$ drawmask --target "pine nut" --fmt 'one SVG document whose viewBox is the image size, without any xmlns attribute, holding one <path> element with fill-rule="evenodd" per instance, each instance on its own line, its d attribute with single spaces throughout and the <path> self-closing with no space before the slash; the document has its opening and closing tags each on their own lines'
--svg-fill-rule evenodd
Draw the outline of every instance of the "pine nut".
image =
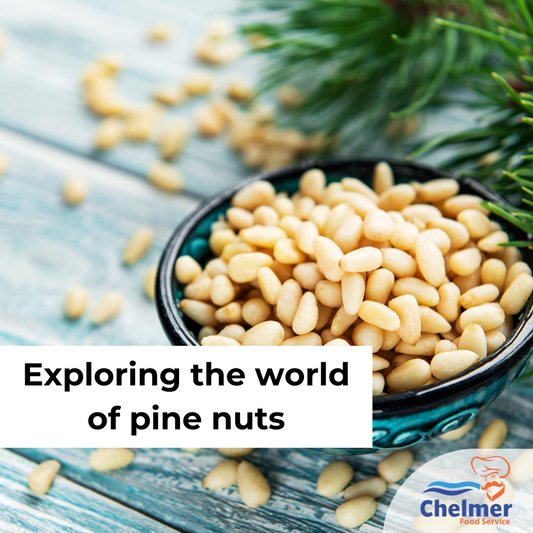
<svg viewBox="0 0 533 533">
<path fill-rule="evenodd" d="M 302 290 L 299 284 L 294 280 L 287 280 L 281 287 L 276 307 L 277 315 L 281 322 L 291 328 L 294 320 L 302 294 Z"/>
<path fill-rule="evenodd" d="M 438 341 L 435 346 L 435 355 L 439 353 L 446 352 L 455 351 L 459 348 L 458 347 L 455 343 L 449 340 L 445 339 Z"/>
<path fill-rule="evenodd" d="M 224 306 L 232 302 L 235 297 L 235 290 L 233 285 L 229 278 L 225 274 L 220 274 L 213 278 L 210 288 L 210 298 L 213 303 L 218 306 Z"/>
<path fill-rule="evenodd" d="M 323 280 L 318 282 L 315 290 L 315 294 L 319 302 L 326 306 L 333 308 L 337 308 L 341 307 L 343 303 L 342 296 L 342 288 L 341 283 L 338 283 L 327 280 Z"/>
<path fill-rule="evenodd" d="M 228 97 L 239 102 L 245 102 L 251 100 L 254 94 L 254 91 L 252 85 L 246 81 L 237 79 L 230 81 L 226 90 L 226 93 Z"/>
<path fill-rule="evenodd" d="M 478 356 L 476 353 L 469 350 L 462 350 L 461 349 L 451 352 L 442 352 L 434 356 L 431 362 L 431 371 L 434 376 L 439 379 L 446 379 L 464 371 L 478 361 Z"/>
<path fill-rule="evenodd" d="M 379 476 L 388 483 L 395 483 L 404 478 L 411 467 L 413 463 L 413 453 L 409 450 L 400 450 L 393 453 L 382 460 L 377 467 Z"/>
<path fill-rule="evenodd" d="M 177 259 L 175 267 L 175 274 L 177 279 L 180 283 L 187 284 L 189 283 L 203 271 L 200 266 L 191 256 L 182 256 Z"/>
<path fill-rule="evenodd" d="M 248 228 L 254 225 L 254 214 L 244 209 L 237 207 L 233 207 L 228 209 L 226 213 L 227 218 L 232 227 L 238 230 Z"/>
<path fill-rule="evenodd" d="M 204 488 L 214 490 L 232 486 L 237 483 L 237 472 L 238 462 L 234 460 L 226 460 L 214 467 L 208 475 L 204 479 L 202 484 Z"/>
<path fill-rule="evenodd" d="M 400 318 L 401 325 L 397 332 L 401 339 L 408 344 L 415 345 L 421 336 L 421 315 L 419 306 L 415 297 L 411 295 L 403 295 L 393 299 L 389 302 L 389 306 Z"/>
<path fill-rule="evenodd" d="M 481 239 L 489 234 L 491 229 L 490 220 L 485 214 L 476 209 L 466 209 L 457 214 L 457 221 L 465 225 L 472 239 L 475 240 Z"/>
<path fill-rule="evenodd" d="M 324 277 L 320 271 L 318 265 L 315 263 L 299 263 L 293 270 L 293 277 L 300 285 L 304 289 L 312 291 L 315 291 L 317 285 L 320 281 L 324 280 Z"/>
<path fill-rule="evenodd" d="M 504 311 L 501 307 L 488 304 L 485 304 L 480 306 L 469 308 L 460 315 L 460 325 L 463 330 L 470 324 L 479 324 L 486 332 L 496 328 L 504 323 L 505 319 L 505 315 Z"/>
<path fill-rule="evenodd" d="M 301 263 L 306 260 L 306 255 L 298 249 L 296 243 L 293 239 L 281 238 L 275 243 L 274 250 L 274 258 L 281 263 L 288 264 L 296 264 Z"/>
<path fill-rule="evenodd" d="M 253 465 L 247 461 L 243 461 L 238 465 L 237 472 L 237 480 L 239 493 L 245 505 L 254 508 L 264 505 L 269 499 L 271 494 L 271 490 L 267 480 L 259 470 Z"/>
<path fill-rule="evenodd" d="M 454 441 L 459 439 L 466 435 L 472 428 L 476 420 L 472 419 L 461 427 L 457 429 L 447 432 L 440 436 L 440 439 L 447 441 Z"/>
<path fill-rule="evenodd" d="M 385 211 L 401 211 L 403 210 L 412 204 L 416 197 L 416 191 L 411 185 L 405 184 L 402 184 L 393 186 L 385 190 L 381 195 L 377 205 L 381 209 Z"/>
<path fill-rule="evenodd" d="M 387 162 L 379 162 L 375 167 L 373 172 L 372 187 L 376 194 L 380 195 L 386 190 L 394 185 L 394 177 L 392 169 Z"/>
<path fill-rule="evenodd" d="M 251 253 L 243 253 L 232 257 L 229 262 L 228 269 L 229 277 L 234 281 L 240 283 L 244 283 L 252 281 L 257 278 L 259 269 L 263 267 L 271 267 L 273 263 L 273 258 L 263 252 L 253 252 Z"/>
<path fill-rule="evenodd" d="M 228 457 L 243 457 L 248 455 L 252 453 L 256 448 L 215 448 L 220 453 Z"/>
<path fill-rule="evenodd" d="M 332 240 L 322 236 L 319 236 L 314 239 L 313 246 L 314 252 L 319 267 L 324 276 L 331 281 L 337 282 L 341 280 L 343 272 L 341 270 L 339 263 L 344 257 L 342 250 Z"/>
<path fill-rule="evenodd" d="M 339 506 L 336 511 L 336 518 L 341 526 L 351 528 L 356 528 L 372 518 L 377 510 L 377 504 L 374 498 L 366 496 L 361 496 L 348 501 Z"/>
<path fill-rule="evenodd" d="M 356 178 L 351 178 L 347 177 L 342 179 L 341 182 L 343 189 L 347 191 L 356 192 L 362 194 L 366 196 L 376 204 L 379 200 L 379 195 L 375 192 L 362 181 Z"/>
<path fill-rule="evenodd" d="M 282 284 L 271 268 L 265 266 L 259 269 L 257 277 L 262 295 L 264 299 L 268 304 L 273 305 L 277 304 Z"/>
<path fill-rule="evenodd" d="M 203 274 L 186 286 L 183 292 L 185 298 L 188 299 L 204 301 L 209 302 L 211 298 L 211 291 L 212 279 Z"/>
<path fill-rule="evenodd" d="M 359 317 L 364 321 L 370 324 L 372 324 L 384 330 L 391 331 L 398 331 L 401 325 L 400 318 L 394 311 L 383 304 L 366 300 L 362 304 L 359 310 Z"/>
<path fill-rule="evenodd" d="M 177 119 L 167 126 L 162 135 L 159 142 L 159 150 L 162 159 L 169 160 L 173 160 L 181 153 L 189 135 L 189 131 L 186 123 L 182 119 Z"/>
<path fill-rule="evenodd" d="M 394 348 L 395 352 L 410 355 L 430 356 L 434 354 L 437 341 L 440 340 L 438 335 L 429 333 L 422 333 L 419 340 L 413 345 L 411 345 L 402 340 L 399 341 Z"/>
<path fill-rule="evenodd" d="M 210 92 L 213 80 L 213 76 L 208 72 L 204 72 L 200 71 L 189 74 L 184 80 L 184 85 L 186 90 L 190 96 L 201 96 L 206 94 Z"/>
<path fill-rule="evenodd" d="M 522 274 L 532 274 L 530 267 L 522 261 L 518 261 L 511 266 L 508 270 L 505 281 L 503 293 L 507 290 L 516 278 Z"/>
<path fill-rule="evenodd" d="M 461 306 L 467 309 L 487 303 L 492 302 L 497 299 L 499 295 L 499 291 L 497 286 L 492 284 L 483 284 L 469 290 L 461 296 L 460 301 Z"/>
<path fill-rule="evenodd" d="M 533 478 L 533 450 L 527 450 L 517 457 L 511 464 L 511 468 L 510 479 L 514 482 L 521 483 L 529 481 Z"/>
<path fill-rule="evenodd" d="M 204 272 L 211 278 L 214 279 L 218 275 L 228 275 L 228 267 L 225 261 L 219 258 L 210 261 L 206 264 Z"/>
<path fill-rule="evenodd" d="M 238 342 L 231 338 L 219 335 L 215 335 L 211 336 L 207 336 L 201 339 L 201 346 L 240 346 L 239 342 Z"/>
<path fill-rule="evenodd" d="M 84 314 L 89 298 L 89 291 L 84 287 L 75 285 L 75 286 L 70 287 L 66 295 L 64 307 L 66 316 L 70 319 L 77 319 Z"/>
<path fill-rule="evenodd" d="M 420 306 L 421 328 L 422 332 L 438 334 L 443 333 L 449 332 L 452 328 L 450 323 L 440 314 L 432 309 L 426 306 Z"/>
<path fill-rule="evenodd" d="M 438 247 L 433 242 L 422 242 L 417 245 L 416 250 L 416 256 L 419 267 L 423 276 L 429 284 L 438 287 L 443 283 L 446 274 L 445 263 L 442 254 Z"/>
<path fill-rule="evenodd" d="M 338 336 L 343 334 L 357 319 L 357 315 L 352 315 L 348 314 L 343 306 L 338 309 L 338 310 L 333 319 L 331 326 L 331 331 L 333 335 Z"/>
<path fill-rule="evenodd" d="M 154 235 L 153 231 L 149 228 L 145 227 L 141 227 L 135 231 L 128 241 L 123 252 L 123 262 L 128 265 L 133 265 L 146 255 L 152 243 Z"/>
<path fill-rule="evenodd" d="M 60 463 L 54 460 L 48 460 L 38 465 L 28 476 L 28 486 L 33 493 L 39 496 L 43 496 L 47 493 L 57 474 L 60 468 Z"/>
<path fill-rule="evenodd" d="M 134 460 L 134 454 L 130 449 L 114 448 L 101 448 L 103 449 L 98 449 L 92 452 L 89 458 L 89 464 L 92 469 L 99 471 L 107 471 L 122 468 L 127 466 Z"/>
<path fill-rule="evenodd" d="M 183 179 L 181 173 L 174 167 L 162 161 L 158 161 L 151 166 L 148 172 L 148 179 L 153 185 L 162 190 L 168 192 L 178 192 L 182 190 L 183 186 Z"/>
<path fill-rule="evenodd" d="M 294 237 L 296 244 L 301 251 L 307 254 L 311 254 L 314 253 L 313 243 L 316 237 L 318 237 L 319 233 L 317 226 L 313 222 L 309 221 L 306 221 L 299 225 L 295 233 Z"/>
<path fill-rule="evenodd" d="M 383 341 L 383 330 L 376 326 L 369 324 L 363 322 L 354 327 L 352 333 L 352 340 L 355 346 L 371 346 L 374 354 L 381 349 Z"/>
<path fill-rule="evenodd" d="M 206 337 L 213 336 L 217 335 L 217 330 L 210 326 L 205 326 L 200 329 L 200 330 L 197 337 L 198 342 L 201 342 Z"/>
<path fill-rule="evenodd" d="M 442 218 L 442 214 L 440 210 L 434 206 L 422 204 L 415 204 L 408 206 L 401 210 L 402 214 L 407 221 L 421 221 L 425 225 L 431 220 L 438 218 Z M 426 229 L 425 227 L 422 229 Z"/>
<path fill-rule="evenodd" d="M 93 324 L 100 325 L 112 319 L 120 312 L 123 301 L 123 297 L 121 293 L 116 291 L 112 291 L 104 295 L 97 303 L 91 315 L 91 320 Z"/>
<path fill-rule="evenodd" d="M 427 229 L 419 233 L 417 240 L 417 244 L 429 242 L 435 244 L 442 254 L 448 253 L 451 248 L 451 240 L 448 236 L 443 230 L 436 228 L 432 229 Z"/>
<path fill-rule="evenodd" d="M 425 305 L 429 307 L 433 307 L 439 303 L 440 298 L 437 289 L 426 282 L 413 277 L 407 277 L 396 280 L 392 290 L 393 296 L 400 296 L 406 294 L 413 294 L 420 305 Z"/>
<path fill-rule="evenodd" d="M 226 326 L 220 331 L 218 335 L 230 338 L 234 340 L 240 344 L 243 338 L 246 331 L 243 327 L 237 324 L 231 324 Z M 216 336 L 216 331 L 212 334 Z"/>
<path fill-rule="evenodd" d="M 511 284 L 504 293 L 500 301 L 501 306 L 507 315 L 513 315 L 519 313 L 529 298 L 533 289 L 533 278 L 530 274 L 524 273 L 518 276 Z"/>
<path fill-rule="evenodd" d="M 453 282 L 457 285 L 461 292 L 463 294 L 481 284 L 481 268 L 479 268 L 471 274 L 467 276 L 457 276 L 453 278 Z"/>
<path fill-rule="evenodd" d="M 284 336 L 284 329 L 278 322 L 272 321 L 267 321 L 253 327 L 245 333 L 242 343 L 243 346 L 279 346 L 283 342 Z"/>
<path fill-rule="evenodd" d="M 411 250 L 415 245 L 419 234 L 419 230 L 417 226 L 409 222 L 400 222 L 395 224 L 395 229 L 393 234 L 390 239 L 391 244 L 396 248 L 404 251 Z"/>
<path fill-rule="evenodd" d="M 323 329 L 330 321 L 332 317 L 333 309 L 329 307 L 323 305 L 322 303 L 318 302 L 318 319 L 317 324 L 315 328 L 318 331 Z"/>
<path fill-rule="evenodd" d="M 471 210 L 477 210 L 486 215 L 488 215 L 488 211 L 480 205 L 483 199 L 477 196 L 463 194 L 465 195 L 458 195 L 452 198 L 447 199 L 444 203 L 444 209 L 448 216 L 452 217 L 456 217 L 463 211 L 468 209 Z"/>
<path fill-rule="evenodd" d="M 385 351 L 391 350 L 397 345 L 400 340 L 400 338 L 397 332 L 384 331 L 383 334 L 384 334 L 383 341 L 382 350 Z"/>
<path fill-rule="evenodd" d="M 99 124 L 96 130 L 94 138 L 94 145 L 96 149 L 104 150 L 112 148 L 119 144 L 124 139 L 125 133 L 125 124 L 122 118 L 112 116 L 104 118 Z"/>
<path fill-rule="evenodd" d="M 316 326 L 318 319 L 318 309 L 316 297 L 312 292 L 306 292 L 301 298 L 297 308 L 297 310 L 293 320 L 292 329 L 298 335 L 302 335 L 311 332 Z"/>
<path fill-rule="evenodd" d="M 459 184 L 456 180 L 450 179 L 434 179 L 422 184 L 419 188 L 418 193 L 422 202 L 433 203 L 441 202 L 456 195 L 459 191 Z"/>
<path fill-rule="evenodd" d="M 508 270 L 516 262 L 522 261 L 522 254 L 519 248 L 513 247 L 506 247 L 501 258 L 504 262 Z"/>
<path fill-rule="evenodd" d="M 286 239 L 287 237 L 286 233 L 280 228 L 272 226 L 265 226 L 256 225 L 244 229 L 239 232 L 239 237 L 243 239 L 246 242 L 264 248 L 274 249 L 277 243 L 281 239 Z"/>
<path fill-rule="evenodd" d="M 390 365 L 389 361 L 386 359 L 377 355 L 373 354 L 373 372 L 375 372 L 388 368 Z M 354 328 L 354 330 L 358 327 L 362 325 L 360 324 Z M 375 325 L 371 327 L 375 328 Z"/>
<path fill-rule="evenodd" d="M 486 252 L 497 252 L 501 250 L 500 243 L 505 243 L 509 242 L 509 238 L 507 234 L 503 231 L 496 231 L 491 233 L 485 237 L 479 240 L 478 247 L 482 250 Z"/>
<path fill-rule="evenodd" d="M 387 483 L 380 477 L 373 477 L 358 482 L 346 488 L 343 494 L 343 499 L 347 501 L 363 496 L 368 496 L 374 498 L 378 498 L 384 495 L 387 489 Z"/>
<path fill-rule="evenodd" d="M 85 200 L 89 191 L 89 186 L 87 181 L 82 176 L 72 175 L 66 178 L 63 189 L 63 200 L 68 205 L 77 205 Z"/>
<path fill-rule="evenodd" d="M 494 450 L 500 448 L 504 442 L 508 431 L 507 425 L 503 419 L 495 419 L 487 426 L 480 436 L 477 447 L 480 449 L 489 449 Z"/>
<path fill-rule="evenodd" d="M 174 29 L 171 25 L 162 23 L 151 26 L 147 31 L 146 35 L 149 40 L 155 42 L 162 42 L 171 39 L 174 33 Z"/>
<path fill-rule="evenodd" d="M 245 303 L 242 308 L 242 317 L 245 322 L 252 326 L 259 324 L 267 320 L 270 315 L 271 311 L 271 307 L 261 298 L 252 298 Z"/>
<path fill-rule="evenodd" d="M 348 314 L 355 315 L 357 314 L 362 304 L 365 294 L 365 282 L 361 274 L 346 272 L 342 278 L 341 282 L 342 300 L 345 310 Z"/>
<path fill-rule="evenodd" d="M 395 225 L 393 219 L 384 210 L 377 210 L 368 214 L 364 220 L 363 231 L 366 238 L 377 241 L 388 241 L 393 234 L 395 229 Z"/>
<path fill-rule="evenodd" d="M 468 248 L 451 254 L 450 261 L 450 266 L 454 273 L 461 276 L 468 276 L 475 272 L 480 267 L 482 260 L 481 252 L 476 248 Z"/>
<path fill-rule="evenodd" d="M 307 171 L 301 176 L 300 183 L 300 189 L 303 194 L 312 198 L 318 202 L 321 200 L 326 184 L 326 178 L 323 171 L 319 169 L 312 169 Z"/>
<path fill-rule="evenodd" d="M 5 153 L 0 153 L 0 176 L 2 176 L 6 171 L 8 167 L 9 163 L 9 158 L 7 154 Z M 0 35 L 0 48 L 1 46 L 1 33 Z"/>
<path fill-rule="evenodd" d="M 284 230 L 289 238 L 294 239 L 298 228 L 303 222 L 297 217 L 293 215 L 286 215 L 281 218 L 279 223 L 279 227 Z"/>
<path fill-rule="evenodd" d="M 226 122 L 221 114 L 211 105 L 206 105 L 198 108 L 195 115 L 197 128 L 200 135 L 207 137 L 215 137 L 220 135 L 226 126 Z"/>
<path fill-rule="evenodd" d="M 341 255 L 339 263 L 340 268 L 339 271 L 346 272 L 366 272 L 375 270 L 381 266 L 383 262 L 383 256 L 380 250 L 372 247 L 364 247 L 353 251 L 345 255 Z M 338 281 L 341 279 L 333 279 L 326 275 L 326 277 L 332 281 Z M 315 242 L 322 237 L 318 237 L 315 241 Z"/>
<path fill-rule="evenodd" d="M 381 250 L 383 257 L 382 267 L 392 272 L 396 278 L 411 277 L 415 275 L 417 267 L 416 261 L 406 252 L 395 248 L 387 248 Z"/>
<path fill-rule="evenodd" d="M 257 247 L 253 245 L 235 240 L 234 242 L 231 242 L 225 245 L 223 250 L 220 256 L 220 259 L 227 263 L 235 256 L 240 254 L 256 252 L 257 251 Z"/>
<path fill-rule="evenodd" d="M 373 372 L 372 379 L 372 391 L 373 396 L 376 396 L 382 394 L 385 384 L 385 379 L 382 373 L 380 372 Z"/>
<path fill-rule="evenodd" d="M 501 346 L 502 346 L 506 339 L 506 336 L 502 332 L 495 330 L 486 332 L 487 353 L 490 354 L 497 350 Z"/>
<path fill-rule="evenodd" d="M 333 239 L 336 233 L 343 223 L 350 217 L 354 215 L 354 209 L 347 204 L 341 203 L 343 204 L 336 205 L 330 212 L 323 231 L 324 236 L 330 239 Z"/>
<path fill-rule="evenodd" d="M 425 360 L 416 358 L 405 362 L 392 370 L 386 377 L 386 382 L 388 386 L 396 390 L 411 390 L 419 388 L 425 385 L 431 379 L 431 372 L 430 365 Z"/>
<path fill-rule="evenodd" d="M 329 463 L 321 472 L 318 478 L 317 485 L 317 490 L 319 494 L 325 497 L 331 497 L 341 492 L 353 478 L 354 472 L 353 468 L 347 463 L 343 461 L 334 461 L 336 462 Z"/>
<path fill-rule="evenodd" d="M 366 284 L 365 299 L 375 301 L 379 303 L 385 304 L 389 298 L 395 279 L 394 274 L 389 270 L 385 268 L 380 268 L 380 269 L 373 271 L 368 278 Z M 344 278 L 349 274 L 345 274 Z"/>
<path fill-rule="evenodd" d="M 439 229 L 446 233 L 450 240 L 451 248 L 456 249 L 461 248 L 468 243 L 470 236 L 465 225 L 452 219 L 436 217 L 438 218 L 429 220 L 427 225 L 428 229 Z"/>
<path fill-rule="evenodd" d="M 238 302 L 232 302 L 214 312 L 214 320 L 222 324 L 236 324 L 242 322 L 242 305 Z"/>
<path fill-rule="evenodd" d="M 483 328 L 477 324 L 469 324 L 464 330 L 459 340 L 459 344 L 458 346 L 459 350 L 468 350 L 477 354 L 480 360 L 484 359 L 487 354 L 487 340 Z"/>
<path fill-rule="evenodd" d="M 297 335 L 283 341 L 281 346 L 322 346 L 322 339 L 317 333 L 311 332 L 301 335 Z"/>
<path fill-rule="evenodd" d="M 258 207 L 262 205 L 270 205 L 274 199 L 275 195 L 274 187 L 268 182 L 264 181 L 257 181 L 236 193 L 232 200 L 232 206 L 242 208 L 252 212 Z"/>
<path fill-rule="evenodd" d="M 309 221 L 313 222 L 317 227 L 320 233 L 324 232 L 323 231 L 331 210 L 329 206 L 321 204 L 315 206 L 311 211 L 309 215 Z"/>
<path fill-rule="evenodd" d="M 153 98 L 159 102 L 166 105 L 171 106 L 175 106 L 179 105 L 183 103 L 187 100 L 188 96 L 184 86 L 180 85 L 173 85 L 171 86 L 161 86 L 156 88 L 153 93 Z"/>
</svg>

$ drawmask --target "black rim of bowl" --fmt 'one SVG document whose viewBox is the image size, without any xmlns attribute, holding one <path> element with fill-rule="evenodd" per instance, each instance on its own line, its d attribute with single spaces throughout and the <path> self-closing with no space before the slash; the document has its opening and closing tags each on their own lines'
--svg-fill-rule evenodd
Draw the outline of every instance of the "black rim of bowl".
<svg viewBox="0 0 533 533">
<path fill-rule="evenodd" d="M 237 183 L 213 197 L 206 200 L 175 230 L 164 251 L 160 261 L 156 283 L 156 303 L 160 321 L 171 343 L 175 345 L 200 346 L 180 315 L 174 296 L 174 265 L 181 249 L 191 231 L 213 210 L 231 199 L 237 191 L 257 180 L 277 182 L 289 177 L 295 177 L 312 168 L 319 168 L 327 172 L 346 172 L 347 167 L 356 166 L 370 171 L 379 161 L 387 161 L 395 171 L 414 180 L 423 176 L 427 178 L 452 178 L 478 195 L 489 201 L 510 204 L 507 200 L 477 181 L 467 178 L 460 178 L 449 172 L 425 165 L 380 158 L 336 158 L 332 159 L 304 161 L 292 166 L 259 173 Z M 448 403 L 463 396 L 466 391 L 489 385 L 516 367 L 528 351 L 527 342 L 533 330 L 533 296 L 528 302 L 510 338 L 481 364 L 473 369 L 424 388 L 392 395 L 378 396 L 373 398 L 373 415 L 375 419 L 394 417 L 405 411 L 415 413 L 427 410 L 430 406 L 442 404 L 444 398 Z M 529 236 L 514 227 L 513 232 L 522 240 L 529 240 Z M 527 248 L 525 252 L 528 264 L 533 264 L 533 253 Z"/>
</svg>

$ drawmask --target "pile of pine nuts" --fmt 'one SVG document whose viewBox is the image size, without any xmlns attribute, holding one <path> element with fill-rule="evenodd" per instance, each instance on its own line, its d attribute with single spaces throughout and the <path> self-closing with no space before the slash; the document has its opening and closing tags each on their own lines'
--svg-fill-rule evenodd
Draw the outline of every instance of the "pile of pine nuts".
<svg viewBox="0 0 533 533">
<path fill-rule="evenodd" d="M 521 311 L 533 289 L 531 270 L 517 248 L 498 246 L 510 240 L 500 224 L 488 217 L 479 197 L 459 193 L 459 185 L 454 179 L 436 179 L 423 183 L 395 184 L 392 169 L 384 162 L 375 165 L 372 188 L 355 177 L 326 185 L 326 174 L 317 168 L 303 173 L 297 194 L 277 193 L 270 183 L 259 180 L 236 193 L 225 218 L 213 223 L 209 244 L 215 257 L 203 268 L 190 256 L 180 256 L 175 265 L 176 278 L 184 287 L 184 298 L 179 304 L 182 313 L 202 326 L 197 339 L 204 346 L 270 345 L 275 346 L 370 345 L 373 351 L 373 395 L 416 389 L 453 376 L 475 365 L 502 345 L 513 331 L 513 316 Z"/>
</svg>

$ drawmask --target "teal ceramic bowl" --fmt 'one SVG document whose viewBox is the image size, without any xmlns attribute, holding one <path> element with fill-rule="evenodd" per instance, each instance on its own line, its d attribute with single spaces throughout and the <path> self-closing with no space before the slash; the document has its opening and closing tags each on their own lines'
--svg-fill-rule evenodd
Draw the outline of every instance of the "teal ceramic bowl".
<svg viewBox="0 0 533 533">
<path fill-rule="evenodd" d="M 451 378 L 420 389 L 393 395 L 380 396 L 373 399 L 373 451 L 406 447 L 431 439 L 465 424 L 499 396 L 525 369 L 533 349 L 532 297 L 523 310 L 516 318 L 514 333 L 501 347 L 473 368 Z M 328 182 L 337 181 L 347 176 L 357 177 L 370 184 L 373 169 L 379 160 L 334 160 L 304 162 L 290 167 L 258 174 L 237 184 L 202 204 L 174 233 L 163 254 L 159 267 L 156 285 L 156 302 L 161 323 L 171 343 L 177 346 L 199 346 L 196 337 L 200 327 L 182 314 L 177 305 L 181 299 L 183 287 L 175 280 L 174 265 L 180 255 L 190 255 L 203 265 L 212 258 L 208 243 L 211 224 L 225 214 L 235 193 L 256 180 L 266 180 L 272 183 L 278 192 L 294 193 L 298 188 L 298 182 L 302 173 L 311 168 L 320 168 L 327 174 Z M 405 162 L 389 161 L 397 182 L 421 181 L 438 178 L 451 178 L 459 181 L 461 193 L 478 195 L 486 200 L 507 203 L 504 199 L 474 180 L 458 178 L 450 173 L 429 167 Z M 499 219 L 514 239 L 525 240 L 528 236 Z M 350 449 L 328 449 L 333 453 L 367 453 L 372 450 Z M 533 265 L 533 256 L 530 250 L 526 250 L 524 260 Z"/>
</svg>

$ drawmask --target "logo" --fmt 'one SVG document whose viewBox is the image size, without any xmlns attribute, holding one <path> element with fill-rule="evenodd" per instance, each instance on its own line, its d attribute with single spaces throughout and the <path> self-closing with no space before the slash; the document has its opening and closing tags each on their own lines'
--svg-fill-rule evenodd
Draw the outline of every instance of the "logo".
<svg viewBox="0 0 533 533">
<path fill-rule="evenodd" d="M 478 457 L 474 457 L 471 462 L 471 466 L 475 474 L 483 478 L 485 483 L 479 488 L 485 492 L 488 499 L 492 502 L 502 496 L 505 492 L 505 484 L 501 480 L 509 475 L 511 466 L 508 461 L 504 458 L 500 456 L 485 457 L 487 458 Z"/>
</svg>

